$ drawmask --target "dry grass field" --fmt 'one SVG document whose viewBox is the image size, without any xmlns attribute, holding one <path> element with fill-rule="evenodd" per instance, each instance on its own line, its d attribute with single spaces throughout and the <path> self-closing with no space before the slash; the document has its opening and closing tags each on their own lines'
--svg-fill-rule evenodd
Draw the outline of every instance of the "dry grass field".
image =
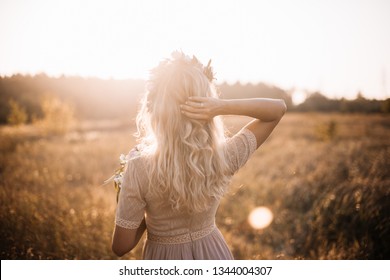
<svg viewBox="0 0 390 280">
<path fill-rule="evenodd" d="M 390 118 L 386 115 L 295 114 L 288 113 L 268 140 L 233 178 L 230 192 L 222 201 L 217 218 L 217 223 L 231 248 L 236 259 L 390 259 Z M 43 135 L 33 127 L 0 127 L 0 249 L 1 259 L 116 259 L 110 248 L 116 203 L 113 185 L 100 186 L 118 165 L 118 158 L 121 153 L 125 153 L 134 145 L 133 128 L 124 122 L 113 123 L 93 122 L 84 124 L 64 136 Z M 265 206 L 271 210 L 274 218 L 271 225 L 261 230 L 252 228 L 248 222 L 248 215 L 257 206 Z M 249 119 L 243 118 L 226 118 L 227 128 L 233 132 Z M 142 246 L 141 242 L 134 251 L 123 258 L 140 259 Z"/>
</svg>

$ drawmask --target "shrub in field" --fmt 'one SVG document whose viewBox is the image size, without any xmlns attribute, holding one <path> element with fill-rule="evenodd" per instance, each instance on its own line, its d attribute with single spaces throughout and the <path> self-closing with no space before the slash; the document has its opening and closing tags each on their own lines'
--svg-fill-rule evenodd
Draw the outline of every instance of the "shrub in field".
<svg viewBox="0 0 390 280">
<path fill-rule="evenodd" d="M 69 104 L 65 103 L 59 99 L 54 97 L 45 97 L 41 103 L 41 109 L 43 113 L 43 118 L 35 121 L 35 124 L 41 128 L 45 134 L 53 135 L 62 135 L 69 131 L 75 121 L 74 116 L 74 110 Z"/>
<path fill-rule="evenodd" d="M 315 129 L 315 133 L 318 139 L 324 141 L 331 140 L 335 138 L 337 131 L 337 123 L 333 120 L 331 120 L 324 123 L 318 124 Z"/>
<path fill-rule="evenodd" d="M 10 111 L 8 115 L 7 120 L 8 124 L 13 125 L 18 125 L 26 123 L 28 119 L 28 116 L 24 108 L 20 106 L 17 102 L 11 99 L 10 101 L 9 99 L 9 105 Z"/>
</svg>

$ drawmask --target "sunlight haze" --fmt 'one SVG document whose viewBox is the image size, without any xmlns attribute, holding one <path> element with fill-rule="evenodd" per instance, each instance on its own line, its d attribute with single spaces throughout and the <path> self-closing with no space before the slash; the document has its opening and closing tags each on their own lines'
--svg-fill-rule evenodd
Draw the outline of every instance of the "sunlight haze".
<svg viewBox="0 0 390 280">
<path fill-rule="evenodd" d="M 0 75 L 47 73 L 52 76 L 67 75 L 94 76 L 102 78 L 147 78 L 149 70 L 174 50 L 182 50 L 190 55 L 194 54 L 203 62 L 212 59 L 218 82 L 264 82 L 301 94 L 306 90 L 318 90 L 330 97 L 355 98 L 359 90 L 368 98 L 387 98 L 390 92 L 390 1 L 381 0 L 300 1 L 128 1 L 45 1 L 0 0 Z"/>
</svg>

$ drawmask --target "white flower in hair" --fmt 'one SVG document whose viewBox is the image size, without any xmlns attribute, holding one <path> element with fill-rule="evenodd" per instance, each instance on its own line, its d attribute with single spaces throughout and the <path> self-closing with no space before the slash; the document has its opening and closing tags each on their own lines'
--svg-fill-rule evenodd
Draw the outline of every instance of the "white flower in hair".
<svg viewBox="0 0 390 280">
<path fill-rule="evenodd" d="M 171 55 L 173 59 L 178 61 L 181 60 L 185 62 L 186 63 L 190 63 L 195 66 L 201 67 L 203 70 L 203 72 L 210 82 L 211 82 L 215 79 L 212 67 L 211 66 L 211 58 L 209 61 L 206 67 L 194 56 L 192 58 L 189 56 L 180 51 L 173 51 Z"/>
<path fill-rule="evenodd" d="M 175 51 L 171 53 L 171 57 L 174 59 L 180 59 L 182 57 L 182 53 L 179 52 L 179 51 Z"/>
<path fill-rule="evenodd" d="M 186 62 L 191 62 L 191 58 L 187 55 L 186 55 L 182 52 L 178 51 L 174 51 L 173 53 L 172 51 L 171 57 L 176 60 L 180 60 L 181 59 L 185 61 Z"/>
</svg>

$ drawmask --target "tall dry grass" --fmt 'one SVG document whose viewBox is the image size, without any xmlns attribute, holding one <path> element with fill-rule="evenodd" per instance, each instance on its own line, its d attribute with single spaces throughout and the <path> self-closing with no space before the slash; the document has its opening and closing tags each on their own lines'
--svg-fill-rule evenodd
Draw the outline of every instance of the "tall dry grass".
<svg viewBox="0 0 390 280">
<path fill-rule="evenodd" d="M 237 259 L 385 259 L 390 257 L 389 228 L 390 198 L 389 194 L 390 178 L 390 119 L 383 115 L 346 115 L 292 114 L 288 113 L 268 140 L 236 175 L 232 181 L 230 193 L 223 199 L 217 217 L 217 223 Z M 115 259 L 110 247 L 116 201 L 113 187 L 100 185 L 118 165 L 118 156 L 134 146 L 133 127 L 110 123 L 89 123 L 63 136 L 39 135 L 34 128 L 26 126 L 14 128 L 1 127 L 0 156 L 0 244 L 1 259 Z M 274 219 L 270 226 L 262 230 L 256 230 L 250 227 L 247 218 L 251 210 L 258 206 L 266 206 L 274 213 Z M 246 122 L 247 118 L 226 118 L 227 126 L 233 132 Z M 140 258 L 142 243 L 124 258 Z"/>
</svg>

